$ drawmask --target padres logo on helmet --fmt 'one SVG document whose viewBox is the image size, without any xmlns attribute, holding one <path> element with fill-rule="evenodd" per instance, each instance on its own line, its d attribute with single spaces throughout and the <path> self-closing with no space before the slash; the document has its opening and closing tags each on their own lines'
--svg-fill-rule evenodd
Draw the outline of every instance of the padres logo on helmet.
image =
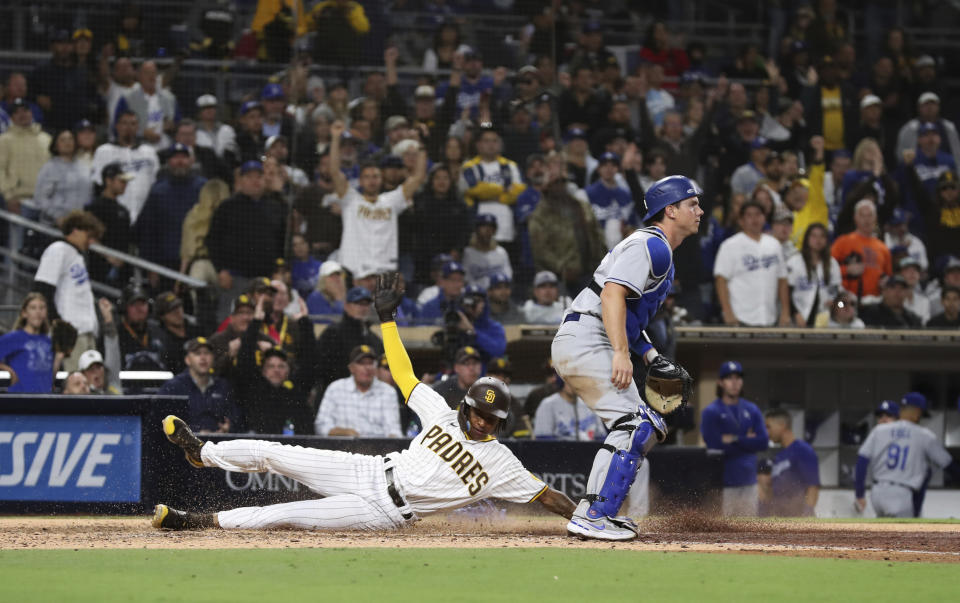
<svg viewBox="0 0 960 603">
<path fill-rule="evenodd" d="M 467 406 L 472 407 L 482 412 L 496 417 L 502 420 L 507 418 L 510 406 L 510 394 L 505 384 L 501 381 L 492 377 L 484 377 L 477 380 L 469 389 L 459 407 L 458 419 L 465 431 L 468 420 Z M 503 425 L 502 421 L 498 429 Z"/>
</svg>

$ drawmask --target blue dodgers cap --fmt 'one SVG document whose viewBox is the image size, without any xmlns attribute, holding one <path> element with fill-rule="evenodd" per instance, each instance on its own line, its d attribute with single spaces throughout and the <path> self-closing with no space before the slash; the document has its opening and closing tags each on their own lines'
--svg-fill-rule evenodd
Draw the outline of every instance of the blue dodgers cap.
<svg viewBox="0 0 960 603">
<path fill-rule="evenodd" d="M 732 360 L 723 363 L 720 368 L 718 374 L 718 378 L 722 379 L 734 373 L 743 376 L 743 369 L 741 363 Z"/>
<path fill-rule="evenodd" d="M 465 275 L 465 270 L 461 264 L 455 261 L 448 261 L 443 265 L 442 270 L 442 276 L 446 278 L 452 274 L 458 272 Z"/>
<path fill-rule="evenodd" d="M 567 143 L 575 139 L 579 139 L 586 140 L 587 138 L 586 132 L 582 129 L 577 127 L 570 128 L 564 133 L 563 138 L 564 143 Z"/>
<path fill-rule="evenodd" d="M 96 126 L 88 119 L 82 119 L 74 124 L 73 130 L 76 132 L 83 130 L 96 130 Z"/>
<path fill-rule="evenodd" d="M 642 221 L 647 221 L 666 207 L 692 197 L 699 197 L 704 193 L 695 182 L 685 176 L 673 175 L 657 181 L 648 189 L 644 196 L 644 206 L 646 210 Z"/>
<path fill-rule="evenodd" d="M 241 165 L 240 172 L 241 174 L 245 174 L 252 171 L 256 171 L 263 172 L 263 166 L 261 162 L 256 160 L 248 160 Z"/>
<path fill-rule="evenodd" d="M 877 407 L 874 412 L 874 416 L 885 414 L 899 419 L 900 411 L 900 406 L 895 401 L 889 400 L 883 400 Z"/>
<path fill-rule="evenodd" d="M 248 113 L 253 110 L 263 110 L 259 102 L 255 100 L 251 100 L 243 103 L 239 110 L 239 114 L 242 116 Z"/>
<path fill-rule="evenodd" d="M 601 23 L 597 21 L 587 21 L 582 27 L 582 33 L 590 33 L 599 32 L 603 31 L 603 27 Z"/>
<path fill-rule="evenodd" d="M 168 156 L 172 156 L 176 154 L 185 154 L 190 155 L 190 151 L 188 147 L 181 143 L 175 143 L 167 149 Z"/>
<path fill-rule="evenodd" d="M 902 397 L 900 404 L 902 406 L 913 406 L 919 408 L 924 411 L 926 411 L 928 407 L 928 403 L 926 398 L 922 393 L 916 392 L 908 392 Z"/>
<path fill-rule="evenodd" d="M 359 286 L 355 286 L 350 289 L 347 294 L 346 299 L 347 303 L 359 303 L 365 301 L 372 302 L 372 295 L 368 289 Z"/>
<path fill-rule="evenodd" d="M 269 83 L 262 88 L 261 97 L 262 100 L 281 100 L 285 98 L 285 94 L 281 85 L 277 83 Z"/>
<path fill-rule="evenodd" d="M 479 297 L 482 298 L 486 298 L 486 289 L 478 285 L 469 285 L 464 288 L 463 297 L 464 301 L 467 305 L 471 305 L 468 301 Z"/>
<path fill-rule="evenodd" d="M 888 225 L 900 225 L 906 223 L 908 220 L 908 216 L 906 212 L 900 207 L 895 207 L 891 215 L 887 222 Z"/>
<path fill-rule="evenodd" d="M 598 163 L 601 164 L 609 162 L 609 163 L 613 163 L 619 166 L 621 160 L 619 155 L 613 152 L 607 151 L 602 154 L 598 159 Z"/>
<path fill-rule="evenodd" d="M 453 256 L 447 253 L 441 253 L 434 256 L 431 261 L 431 270 L 437 270 L 442 269 L 444 265 L 448 262 L 454 261 Z"/>
<path fill-rule="evenodd" d="M 833 159 L 844 158 L 848 159 L 852 159 L 852 153 L 846 149 L 838 149 L 833 152 L 832 157 Z"/>
<path fill-rule="evenodd" d="M 402 169 L 404 166 L 403 160 L 399 156 L 388 154 L 383 157 L 380 162 L 380 167 L 384 169 L 389 168 L 393 168 Z"/>
<path fill-rule="evenodd" d="M 497 272 L 489 275 L 489 288 L 493 288 L 504 284 L 508 285 L 512 284 L 511 278 L 505 274 L 501 272 Z"/>
<path fill-rule="evenodd" d="M 918 136 L 920 136 L 929 133 L 939 133 L 937 126 L 931 122 L 924 122 L 919 125 L 918 130 Z"/>
<path fill-rule="evenodd" d="M 769 148 L 769 144 L 766 138 L 761 136 L 757 136 L 751 143 L 750 146 L 751 150 L 754 150 L 764 148 Z"/>
<path fill-rule="evenodd" d="M 482 213 L 484 214 L 478 214 L 475 219 L 475 226 L 486 225 L 490 225 L 497 226 L 498 222 L 497 218 L 492 214 Z"/>
</svg>

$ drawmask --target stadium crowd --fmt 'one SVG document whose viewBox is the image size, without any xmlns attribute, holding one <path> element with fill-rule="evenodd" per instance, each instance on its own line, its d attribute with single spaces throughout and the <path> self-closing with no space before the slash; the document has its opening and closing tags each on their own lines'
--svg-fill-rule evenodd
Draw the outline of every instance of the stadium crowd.
<svg viewBox="0 0 960 603">
<path fill-rule="evenodd" d="M 414 416 L 397 417 L 379 340 L 371 331 L 371 297 L 378 271 L 400 270 L 408 293 L 399 322 L 435 325 L 449 366 L 435 385 L 455 402 L 478 375 L 507 367 L 504 324 L 557 324 L 608 249 L 642 225 L 643 191 L 663 176 L 683 173 L 702 185 L 705 214 L 697 240 L 676 250 L 677 280 L 649 335 L 671 356 L 674 325 L 688 323 L 815 328 L 960 328 L 960 205 L 956 165 L 960 142 L 938 74 L 957 67 L 914 50 L 903 29 L 872 20 L 863 45 L 849 33 L 850 15 L 830 0 L 779 3 L 788 9 L 772 12 L 775 45 L 744 44 L 737 56 L 724 56 L 654 19 L 627 55 L 608 49 L 604 38 L 624 3 L 516 1 L 516 13 L 525 15 L 508 59 L 490 63 L 470 35 L 463 2 L 393 2 L 388 11 L 396 23 L 430 14 L 436 36 L 418 47 L 406 37 L 372 56 L 366 3 L 329 0 L 291 12 L 291 2 L 259 0 L 250 28 L 239 38 L 215 28 L 218 2 L 198 2 L 199 43 L 184 44 L 174 61 L 154 60 L 176 45 L 143 22 L 136 4 L 123 5 L 115 29 L 96 33 L 74 25 L 49 31 L 49 61 L 6 75 L 0 103 L 0 193 L 4 208 L 61 229 L 63 240 L 25 240 L 41 261 L 14 334 L 4 336 L 0 361 L 43 392 L 50 380 L 24 378 L 55 364 L 46 318 L 62 318 L 79 332 L 73 350 L 60 350 L 70 391 L 117 392 L 120 370 L 168 370 L 178 375 L 161 390 L 191 397 L 191 424 L 199 430 L 381 435 L 404 435 L 416 428 Z M 234 105 L 206 90 L 176 94 L 178 73 L 184 56 L 288 63 Z M 602 437 L 567 390 L 550 381 L 543 405 L 521 409 L 510 432 Z M 139 279 L 123 260 L 87 252 L 92 241 L 208 282 L 209 288 L 191 291 L 153 271 Z M 90 279 L 124 289 L 118 304 L 94 299 Z M 323 79 L 310 69 L 317 65 L 341 66 L 341 77 Z M 413 86 L 401 82 L 400 70 L 423 67 Z"/>
</svg>

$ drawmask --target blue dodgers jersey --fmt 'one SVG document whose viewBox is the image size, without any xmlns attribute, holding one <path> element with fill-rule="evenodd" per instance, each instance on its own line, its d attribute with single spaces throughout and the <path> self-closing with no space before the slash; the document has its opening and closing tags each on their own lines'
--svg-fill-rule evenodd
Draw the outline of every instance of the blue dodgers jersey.
<svg viewBox="0 0 960 603">
<path fill-rule="evenodd" d="M 776 454 L 771 473 L 773 498 L 784 503 L 803 497 L 808 486 L 820 486 L 818 459 L 814 450 L 807 442 L 797 439 L 789 446 L 781 450 Z"/>
</svg>

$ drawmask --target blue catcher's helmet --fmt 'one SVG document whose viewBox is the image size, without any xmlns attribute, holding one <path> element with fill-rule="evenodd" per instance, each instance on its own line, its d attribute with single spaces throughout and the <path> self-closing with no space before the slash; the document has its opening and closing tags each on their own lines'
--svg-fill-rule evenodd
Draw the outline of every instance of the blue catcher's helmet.
<svg viewBox="0 0 960 603">
<path fill-rule="evenodd" d="M 673 175 L 661 179 L 654 183 L 645 193 L 644 202 L 646 213 L 643 218 L 645 222 L 667 206 L 695 196 L 700 197 L 703 193 L 699 186 L 689 178 L 677 175 Z"/>
</svg>

